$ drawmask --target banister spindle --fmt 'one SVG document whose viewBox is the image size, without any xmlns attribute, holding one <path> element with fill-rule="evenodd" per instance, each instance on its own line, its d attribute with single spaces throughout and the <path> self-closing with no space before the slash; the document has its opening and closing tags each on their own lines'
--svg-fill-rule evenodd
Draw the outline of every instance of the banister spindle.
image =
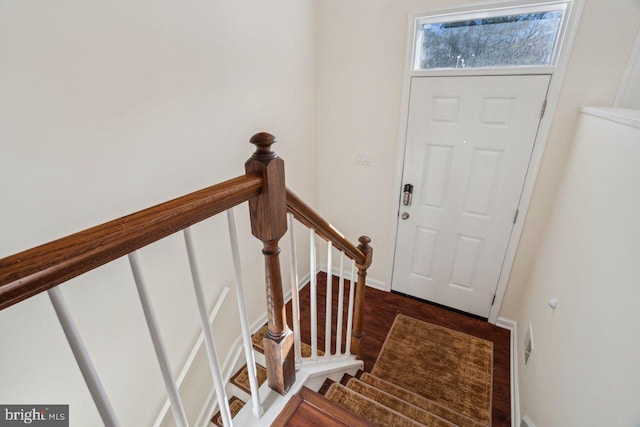
<svg viewBox="0 0 640 427">
<path fill-rule="evenodd" d="M 202 286 L 199 270 L 196 259 L 195 250 L 190 228 L 186 227 L 183 231 L 192 278 L 200 320 L 206 347 L 209 365 L 214 384 L 214 387 L 222 420 L 225 427 L 231 427 L 233 424 L 228 400 L 224 386 L 225 386 L 216 349 L 211 326 L 207 312 L 207 305 L 206 300 Z"/>
<path fill-rule="evenodd" d="M 327 265 L 325 311 L 325 357 L 331 357 L 332 317 L 332 245 L 331 241 L 327 241 Z"/>
<path fill-rule="evenodd" d="M 294 340 L 295 358 L 296 363 L 302 362 L 301 349 L 300 322 L 299 293 L 298 282 L 299 281 L 297 265 L 297 254 L 294 230 L 294 215 L 290 213 L 288 214 L 289 222 L 289 229 L 291 244 L 291 255 L 290 266 L 291 270 L 292 310 Z"/>
<path fill-rule="evenodd" d="M 349 298 L 347 316 L 347 321 L 345 347 L 345 355 L 351 355 L 351 342 L 353 319 L 354 301 L 356 284 L 355 280 L 356 272 L 355 274 L 356 267 L 356 263 L 352 260 L 351 264 L 352 266 L 351 271 L 349 291 Z"/>
<path fill-rule="evenodd" d="M 68 342 L 83 376 L 104 425 L 108 427 L 118 427 L 120 424 L 108 398 L 82 339 L 76 325 L 63 297 L 62 293 L 59 287 L 53 287 L 47 291 L 50 299 Z"/>
<path fill-rule="evenodd" d="M 253 415 L 259 419 L 263 414 L 263 410 L 260 400 L 256 366 L 251 339 L 251 335 L 244 293 L 244 286 L 241 271 L 241 266 L 237 235 L 233 207 L 227 211 L 228 226 L 236 286 L 236 293 L 242 332 L 242 336 L 245 356 L 251 393 Z"/>
<path fill-rule="evenodd" d="M 292 332 L 286 322 L 285 308 L 279 258 L 279 240 L 285 233 L 287 229 L 286 191 L 284 173 L 284 162 L 270 147 L 277 141 L 272 134 L 260 133 L 253 136 L 250 141 L 258 149 L 245 164 L 246 173 L 263 176 L 263 185 L 261 194 L 249 200 L 249 208 L 253 235 L 263 242 L 263 253 L 265 257 L 265 279 L 266 285 L 268 330 L 264 338 L 264 347 L 269 387 L 283 395 L 288 391 L 295 381 L 294 341 Z"/>
<path fill-rule="evenodd" d="M 351 340 L 351 346 L 352 352 L 356 354 L 361 359 L 363 355 L 362 339 L 364 335 L 363 328 L 363 318 L 367 270 L 371 263 L 373 254 L 373 250 L 369 244 L 372 240 L 366 236 L 361 236 L 359 239 L 360 244 L 357 248 L 365 255 L 364 262 L 355 264 L 358 270 L 358 280 L 356 288 L 356 292 L 354 306 L 353 328 Z"/>
<path fill-rule="evenodd" d="M 184 407 L 179 393 L 178 386 L 174 378 L 169 358 L 168 351 L 164 343 L 155 311 L 150 297 L 137 252 L 135 251 L 128 254 L 128 257 L 143 310 L 163 379 L 176 425 L 183 427 L 188 427 L 188 423 Z"/>
<path fill-rule="evenodd" d="M 344 253 L 340 251 L 340 270 L 339 283 L 338 298 L 337 311 L 336 334 L 336 351 L 335 353 L 339 358 L 342 354 L 342 341 L 343 319 L 344 295 Z"/>
<path fill-rule="evenodd" d="M 310 229 L 310 287 L 310 320 L 311 342 L 311 360 L 318 360 L 317 337 L 317 283 L 316 252 L 315 229 Z"/>
</svg>

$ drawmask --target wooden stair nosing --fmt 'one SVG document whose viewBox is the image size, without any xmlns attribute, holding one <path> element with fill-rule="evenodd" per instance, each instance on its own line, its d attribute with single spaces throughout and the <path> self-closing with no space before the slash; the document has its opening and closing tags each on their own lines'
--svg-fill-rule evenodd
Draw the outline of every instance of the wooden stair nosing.
<svg viewBox="0 0 640 427">
<path fill-rule="evenodd" d="M 349 380 L 355 377 L 349 374 L 350 373 L 345 373 L 342 377 L 340 381 L 339 380 L 340 384 L 341 384 L 346 386 Z"/>
<path fill-rule="evenodd" d="M 272 424 L 272 427 L 297 426 L 295 427 L 318 426 L 375 427 L 374 424 L 321 395 L 303 386 L 297 394 L 292 397 Z"/>
<path fill-rule="evenodd" d="M 321 386 L 318 390 L 317 393 L 324 396 L 331 385 L 335 383 L 335 381 L 330 378 L 326 378 L 322 385 Z"/>
</svg>

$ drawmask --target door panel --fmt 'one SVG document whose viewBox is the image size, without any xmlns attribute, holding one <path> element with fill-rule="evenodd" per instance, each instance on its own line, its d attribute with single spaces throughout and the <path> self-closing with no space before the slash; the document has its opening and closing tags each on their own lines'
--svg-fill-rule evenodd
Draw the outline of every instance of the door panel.
<svg viewBox="0 0 640 427">
<path fill-rule="evenodd" d="M 400 211 L 410 214 L 407 220 L 399 219 L 392 289 L 485 317 L 488 316 L 513 224 L 513 219 L 521 193 L 538 127 L 542 104 L 545 98 L 550 78 L 546 75 L 529 76 L 417 77 L 412 79 L 408 119 L 403 184 L 414 184 L 412 206 L 400 206 Z"/>
</svg>

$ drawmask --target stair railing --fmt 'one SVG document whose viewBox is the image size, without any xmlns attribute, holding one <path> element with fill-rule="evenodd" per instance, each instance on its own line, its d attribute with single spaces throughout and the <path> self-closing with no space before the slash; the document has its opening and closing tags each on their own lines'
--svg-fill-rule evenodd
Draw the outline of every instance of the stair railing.
<svg viewBox="0 0 640 427">
<path fill-rule="evenodd" d="M 225 211 L 227 215 L 245 357 L 247 362 L 254 415 L 259 418 L 263 411 L 259 397 L 255 361 L 251 347 L 251 333 L 243 294 L 244 285 L 242 279 L 233 207 L 248 201 L 252 233 L 263 242 L 268 328 L 264 342 L 269 387 L 284 395 L 295 381 L 296 360 L 301 364 L 297 264 L 295 250 L 292 251 L 292 294 L 294 332 L 287 325 L 280 267 L 278 241 L 286 234 L 288 221 L 294 249 L 293 224 L 294 218 L 310 229 L 312 252 L 315 252 L 315 234 L 328 242 L 327 298 L 330 302 L 332 269 L 331 264 L 333 246 L 352 261 L 352 269 L 345 353 L 338 343 L 333 358 L 362 354 L 362 324 L 366 271 L 371 262 L 372 252 L 369 237 L 361 237 L 359 246 L 355 247 L 322 218 L 285 187 L 284 162 L 270 148 L 276 140 L 271 134 L 259 133 L 250 139 L 257 149 L 245 165 L 246 174 L 161 204 L 13 255 L 0 259 L 0 311 L 42 292 L 47 292 L 99 413 L 105 426 L 120 426 L 119 422 L 95 369 L 58 285 L 123 256 L 128 257 L 147 324 L 152 340 L 176 425 L 187 426 L 188 422 L 151 300 L 137 250 L 179 231 L 183 231 L 199 314 L 218 403 L 224 426 L 232 426 L 230 410 L 213 337 L 190 229 L 192 225 Z M 329 302 L 326 315 L 325 359 L 331 355 L 331 306 Z M 344 270 L 341 256 L 339 306 L 343 305 Z M 339 308 L 336 342 L 342 342 L 342 308 Z M 316 264 L 313 258 L 311 271 L 312 300 L 316 285 Z M 312 345 L 317 360 L 317 336 Z M 358 271 L 357 284 L 354 278 L 355 267 Z M 312 306 L 312 317 L 317 308 Z"/>
<path fill-rule="evenodd" d="M 296 354 L 295 358 L 297 363 L 305 363 L 300 353 L 300 333 L 295 333 L 301 329 L 300 320 L 298 279 L 293 220 L 297 220 L 309 229 L 310 253 L 310 271 L 315 272 L 317 268 L 316 235 L 327 242 L 326 268 L 327 272 L 325 295 L 324 355 L 319 357 L 318 350 L 317 323 L 317 283 L 315 274 L 311 273 L 310 284 L 310 314 L 311 356 L 305 361 L 315 361 L 321 359 L 332 359 L 354 355 L 362 358 L 363 352 L 362 341 L 363 335 L 363 320 L 367 270 L 372 260 L 373 250 L 369 244 L 371 240 L 366 236 L 361 236 L 357 247 L 350 242 L 339 232 L 291 191 L 287 189 L 287 207 L 289 214 L 292 255 L 291 263 L 292 271 L 292 305 Z M 334 335 L 332 315 L 333 303 L 333 252 L 338 252 L 340 262 L 338 272 L 337 310 Z M 347 315 L 347 323 L 345 328 L 343 317 L 345 278 L 345 257 L 351 261 Z M 346 333 L 344 353 L 342 349 L 343 329 Z M 335 351 L 332 353 L 332 339 L 335 339 Z M 357 268 L 357 282 L 354 276 Z"/>
</svg>

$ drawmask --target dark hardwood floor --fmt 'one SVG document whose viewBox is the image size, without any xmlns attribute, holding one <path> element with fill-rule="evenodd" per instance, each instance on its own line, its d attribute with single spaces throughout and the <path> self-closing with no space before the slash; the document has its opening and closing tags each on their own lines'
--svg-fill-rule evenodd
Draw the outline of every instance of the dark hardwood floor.
<svg viewBox="0 0 640 427">
<path fill-rule="evenodd" d="M 492 426 L 507 427 L 511 425 L 510 402 L 510 332 L 485 321 L 408 297 L 367 287 L 364 317 L 364 356 L 365 370 L 370 371 L 374 364 L 396 316 L 401 313 L 418 319 L 485 339 L 494 343 L 492 414 Z M 326 285 L 326 273 L 319 273 L 317 290 L 318 316 L 318 350 L 324 350 Z M 301 319 L 301 334 L 303 341 L 310 343 L 310 286 L 306 285 L 300 293 Z M 338 278 L 333 276 L 332 287 L 332 323 L 334 329 L 337 322 Z M 345 281 L 344 312 L 343 328 L 346 328 L 346 312 L 348 300 L 348 281 Z M 292 326 L 291 311 L 291 302 L 287 306 L 288 325 Z M 332 343 L 332 352 L 335 352 L 335 338 Z M 342 352 L 345 346 L 343 337 Z"/>
</svg>

